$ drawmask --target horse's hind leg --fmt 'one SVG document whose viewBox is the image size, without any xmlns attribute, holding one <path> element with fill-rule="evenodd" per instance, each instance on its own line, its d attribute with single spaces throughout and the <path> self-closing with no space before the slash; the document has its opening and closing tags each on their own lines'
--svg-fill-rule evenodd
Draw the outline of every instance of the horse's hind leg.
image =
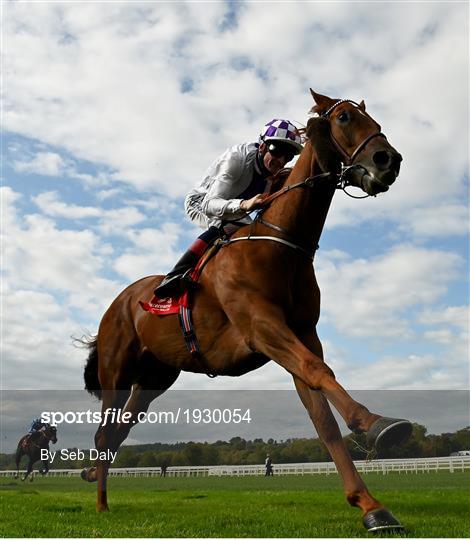
<svg viewBox="0 0 470 540">
<path fill-rule="evenodd" d="M 20 447 L 19 446 L 16 452 L 15 459 L 15 460 L 17 472 L 16 471 L 15 479 L 18 479 L 19 477 L 19 466 L 23 455 L 22 451 Z"/>
<path fill-rule="evenodd" d="M 148 353 L 136 360 L 140 372 L 137 378 L 138 383 L 133 385 L 132 393 L 128 390 L 109 390 L 103 391 L 102 416 L 106 414 L 106 409 L 122 409 L 121 417 L 126 411 L 131 413 L 129 421 L 117 423 L 107 422 L 102 424 L 95 435 L 95 444 L 98 452 L 105 452 L 108 456 L 108 450 L 115 452 L 126 438 L 130 430 L 139 420 L 137 413 L 147 411 L 150 402 L 170 387 L 179 375 L 178 371 L 158 363 L 154 357 Z M 104 459 L 99 458 L 96 462 L 96 467 L 86 471 L 85 476 L 87 480 L 92 481 L 96 479 L 98 483 L 97 511 L 108 511 L 106 483 L 110 462 L 108 458 Z"/>
<path fill-rule="evenodd" d="M 127 437 L 132 427 L 136 425 L 142 419 L 139 413 L 145 413 L 152 401 L 164 393 L 176 380 L 181 371 L 160 363 L 154 356 L 147 352 L 140 358 L 141 373 L 137 383 L 133 386 L 130 398 L 126 404 L 123 413 L 130 413 L 130 417 L 128 422 L 121 422 L 119 426 L 115 443 L 115 449 L 117 449 Z"/>
<path fill-rule="evenodd" d="M 113 441 L 116 436 L 117 430 L 117 424 L 109 419 L 107 415 L 107 411 L 122 409 L 130 394 L 130 390 L 102 390 L 102 421 L 95 435 L 95 446 L 98 453 L 98 457 L 95 464 L 96 468 L 90 472 L 91 478 L 89 476 L 88 480 L 96 479 L 98 483 L 97 488 L 97 511 L 108 511 L 107 496 L 107 477 L 110 464 L 108 457 L 108 450 L 112 450 Z"/>
<path fill-rule="evenodd" d="M 30 457 L 28 464 L 26 472 L 23 478 L 22 477 L 22 481 L 25 481 L 31 473 L 33 468 L 33 464 L 34 464 L 33 460 Z M 33 481 L 33 476 L 31 476 L 30 481 Z"/>
</svg>

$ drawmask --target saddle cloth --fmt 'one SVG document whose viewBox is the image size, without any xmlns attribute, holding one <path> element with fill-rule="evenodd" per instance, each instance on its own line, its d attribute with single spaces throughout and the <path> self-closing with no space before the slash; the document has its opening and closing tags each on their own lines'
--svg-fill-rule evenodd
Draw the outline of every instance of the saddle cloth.
<svg viewBox="0 0 470 540">
<path fill-rule="evenodd" d="M 175 298 L 168 298 L 160 299 L 154 295 L 150 302 L 145 302 L 139 301 L 139 303 L 144 310 L 152 314 L 163 315 L 178 314 L 183 336 L 188 350 L 193 357 L 200 358 L 200 349 L 192 321 L 190 292 L 186 291 Z M 191 271 L 189 275 L 193 280 L 197 282 L 203 267 L 207 258 L 203 258 L 198 263 L 195 268 Z"/>
<path fill-rule="evenodd" d="M 186 291 L 178 297 L 170 298 L 165 298 L 161 299 L 154 295 L 152 299 L 148 302 L 139 301 L 139 303 L 144 310 L 150 313 L 158 315 L 169 315 L 179 313 L 181 306 L 185 307 L 189 307 L 189 296 L 188 291 Z"/>
<path fill-rule="evenodd" d="M 139 303 L 144 310 L 150 313 L 158 315 L 168 315 L 180 313 L 182 309 L 190 309 L 191 299 L 190 291 L 185 291 L 177 296 L 170 298 L 158 298 L 155 294 L 149 302 L 139 301 Z M 214 255 L 218 248 L 217 242 L 209 248 L 189 274 L 189 276 L 194 282 L 198 281 L 203 268 L 208 260 Z"/>
</svg>

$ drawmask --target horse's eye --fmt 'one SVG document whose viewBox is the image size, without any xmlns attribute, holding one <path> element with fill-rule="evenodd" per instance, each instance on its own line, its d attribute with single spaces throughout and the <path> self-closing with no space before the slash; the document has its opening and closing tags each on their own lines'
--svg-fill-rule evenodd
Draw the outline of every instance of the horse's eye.
<svg viewBox="0 0 470 540">
<path fill-rule="evenodd" d="M 347 113 L 347 112 L 343 111 L 345 112 L 340 113 L 337 118 L 339 122 L 344 123 L 348 121 L 349 117 Z"/>
</svg>

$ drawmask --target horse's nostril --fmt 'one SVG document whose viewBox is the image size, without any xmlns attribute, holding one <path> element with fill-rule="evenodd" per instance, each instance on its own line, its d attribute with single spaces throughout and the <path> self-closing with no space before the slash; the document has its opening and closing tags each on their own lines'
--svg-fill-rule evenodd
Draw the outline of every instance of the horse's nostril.
<svg viewBox="0 0 470 540">
<path fill-rule="evenodd" d="M 386 151 L 378 151 L 374 153 L 373 158 L 374 163 L 378 166 L 384 168 L 388 166 L 389 166 L 391 159 L 390 154 Z"/>
</svg>

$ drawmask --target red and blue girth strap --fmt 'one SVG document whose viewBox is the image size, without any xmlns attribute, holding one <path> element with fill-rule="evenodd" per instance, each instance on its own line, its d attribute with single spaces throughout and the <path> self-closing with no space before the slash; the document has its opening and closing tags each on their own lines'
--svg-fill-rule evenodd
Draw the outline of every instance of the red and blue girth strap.
<svg viewBox="0 0 470 540">
<path fill-rule="evenodd" d="M 179 317 L 180 324 L 182 329 L 184 339 L 189 352 L 193 356 L 201 357 L 200 356 L 201 353 L 197 337 L 196 336 L 192 320 L 191 309 L 182 303 L 180 306 Z"/>
<path fill-rule="evenodd" d="M 213 378 L 217 376 L 216 374 L 210 372 L 210 369 L 207 365 L 201 352 L 198 340 L 194 328 L 192 320 L 191 309 L 183 303 L 180 306 L 179 319 L 183 334 L 184 339 L 188 350 L 192 357 L 199 361 L 204 373 L 209 377 Z"/>
</svg>

